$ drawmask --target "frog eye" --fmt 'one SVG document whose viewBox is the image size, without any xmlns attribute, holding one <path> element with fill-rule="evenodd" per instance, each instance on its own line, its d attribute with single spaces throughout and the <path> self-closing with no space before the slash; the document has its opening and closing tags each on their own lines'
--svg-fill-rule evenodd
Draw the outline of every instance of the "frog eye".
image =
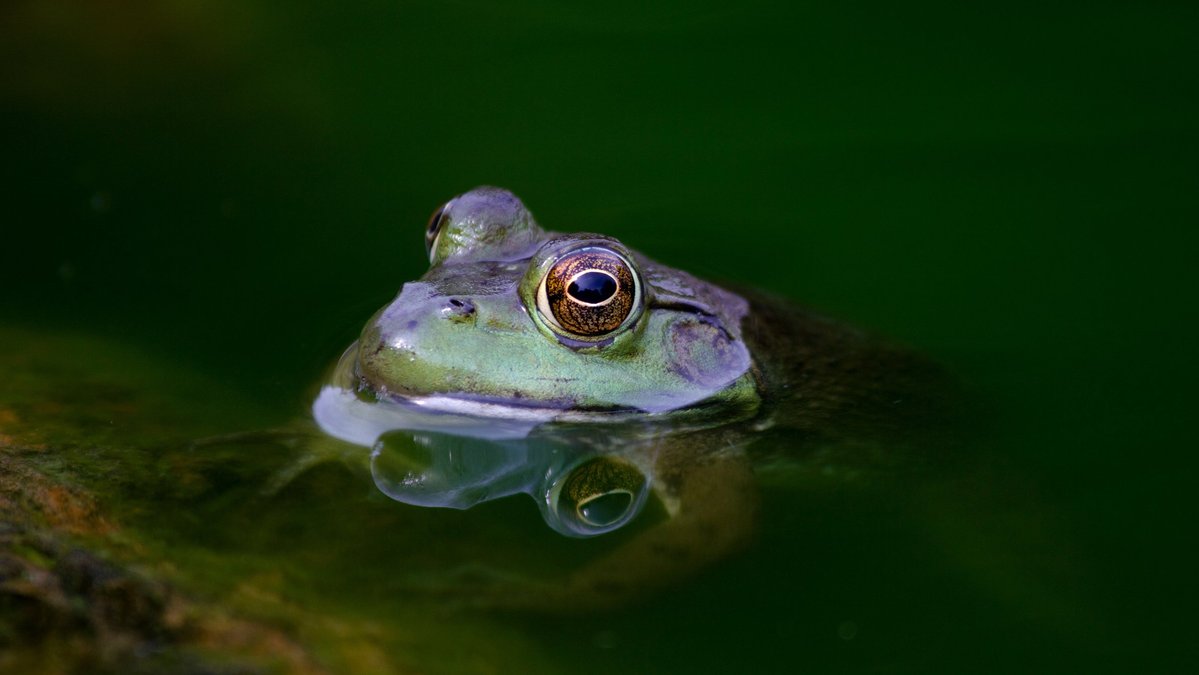
<svg viewBox="0 0 1199 675">
<path fill-rule="evenodd" d="M 449 219 L 447 214 L 449 206 L 453 203 L 451 201 L 438 208 L 431 216 L 426 227 L 425 238 L 426 251 L 432 262 L 432 255 L 444 224 Z"/>
<path fill-rule="evenodd" d="M 641 292 L 638 278 L 629 262 L 620 254 L 607 248 L 592 247 L 575 250 L 560 257 L 549 269 L 541 281 L 537 296 L 538 310 L 546 321 L 562 331 L 576 337 L 591 338 L 603 336 L 619 329 L 633 313 L 639 302 Z"/>
</svg>

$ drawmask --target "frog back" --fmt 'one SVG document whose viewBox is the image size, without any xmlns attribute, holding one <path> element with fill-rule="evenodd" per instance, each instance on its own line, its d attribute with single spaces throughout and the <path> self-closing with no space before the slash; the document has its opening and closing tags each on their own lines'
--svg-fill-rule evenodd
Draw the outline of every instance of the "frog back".
<svg viewBox="0 0 1199 675">
<path fill-rule="evenodd" d="M 893 448 L 899 441 L 923 443 L 928 436 L 942 434 L 958 416 L 961 398 L 958 385 L 941 366 L 912 350 L 773 296 L 751 291 L 742 293 L 750 302 L 751 310 L 743 323 L 744 338 L 754 358 L 754 368 L 764 403 L 758 424 L 786 434 L 799 445 L 812 446 L 838 442 L 871 443 L 884 442 Z"/>
</svg>

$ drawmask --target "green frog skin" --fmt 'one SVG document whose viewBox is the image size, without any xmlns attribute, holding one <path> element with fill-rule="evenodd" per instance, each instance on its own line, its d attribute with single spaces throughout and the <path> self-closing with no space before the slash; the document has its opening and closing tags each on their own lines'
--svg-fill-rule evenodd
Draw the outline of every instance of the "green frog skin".
<svg viewBox="0 0 1199 675">
<path fill-rule="evenodd" d="M 846 472 L 904 463 L 911 444 L 894 442 L 938 417 L 939 371 L 911 353 L 780 300 L 752 293 L 734 292 L 656 262 L 610 237 L 591 233 L 563 234 L 542 229 L 518 197 L 503 189 L 482 186 L 452 199 L 433 214 L 425 235 L 430 268 L 367 322 L 313 408 L 318 423 L 330 436 L 375 449 L 376 463 L 409 467 L 375 472 L 380 489 L 405 502 L 463 508 L 484 499 L 524 490 L 536 498 L 552 526 L 575 537 L 601 533 L 629 523 L 649 490 L 667 515 L 603 557 L 569 574 L 565 581 L 505 593 L 492 604 L 547 604 L 549 594 L 574 606 L 619 604 L 649 589 L 669 584 L 740 548 L 752 538 L 758 502 L 754 467 L 783 460 Z M 454 435 L 505 445 L 504 463 L 518 454 L 534 470 L 487 470 L 492 484 L 474 491 L 430 478 L 439 438 L 462 454 Z M 406 450 L 388 450 L 397 436 L 409 447 L 421 446 L 419 461 Z M 554 484 L 533 483 L 547 476 L 562 478 Z M 774 438 L 755 452 L 758 439 Z"/>
</svg>

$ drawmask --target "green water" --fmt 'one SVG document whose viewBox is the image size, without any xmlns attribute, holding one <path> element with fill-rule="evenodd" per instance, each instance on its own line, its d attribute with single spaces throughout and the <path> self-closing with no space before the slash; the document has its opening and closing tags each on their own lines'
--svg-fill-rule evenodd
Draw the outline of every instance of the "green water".
<svg viewBox="0 0 1199 675">
<path fill-rule="evenodd" d="M 71 333 L 52 389 L 59 392 L 115 345 L 165 374 L 132 383 L 138 401 L 164 401 L 152 437 L 130 425 L 93 444 L 140 448 L 105 466 L 125 482 L 110 507 L 147 542 L 143 555 L 176 560 L 178 582 L 220 605 L 281 625 L 331 671 L 507 672 L 958 671 L 1185 670 L 1197 657 L 1189 619 L 1194 605 L 1189 458 L 1195 360 L 1193 269 L 1199 211 L 1197 9 L 1185 3 L 1102 3 L 1084 7 L 845 4 L 825 8 L 763 3 L 564 6 L 548 3 L 188 3 L 173 1 L 112 6 L 18 2 L 0 11 L 0 206 L 0 323 L 24 332 L 8 346 Z M 530 571 L 600 554 L 606 544 L 557 538 L 521 496 L 463 513 L 415 510 L 384 500 L 361 475 L 322 466 L 268 504 L 250 487 L 287 458 L 224 446 L 191 469 L 211 482 L 170 494 L 159 461 L 196 436 L 282 426 L 305 412 L 319 378 L 373 311 L 424 270 L 423 223 L 440 201 L 482 182 L 514 189 L 548 228 L 608 233 L 656 258 L 706 277 L 770 290 L 910 344 L 953 370 L 987 413 L 966 451 L 995 459 L 1002 471 L 964 475 L 895 504 L 896 487 L 871 496 L 781 475 L 764 480 L 761 530 L 754 548 L 619 613 L 548 618 L 440 611 L 438 601 L 406 596 L 401 575 L 468 558 L 494 559 Z"/>
</svg>

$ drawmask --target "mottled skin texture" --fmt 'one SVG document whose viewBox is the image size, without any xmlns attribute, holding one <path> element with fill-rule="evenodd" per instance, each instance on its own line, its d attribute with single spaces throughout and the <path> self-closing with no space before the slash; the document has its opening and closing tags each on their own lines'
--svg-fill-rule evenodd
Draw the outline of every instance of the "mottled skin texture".
<svg viewBox="0 0 1199 675">
<path fill-rule="evenodd" d="M 398 297 L 369 321 L 359 341 L 354 371 L 360 396 L 389 400 L 429 400 L 489 403 L 524 410 L 571 413 L 591 425 L 613 420 L 667 427 L 650 442 L 623 447 L 624 456 L 641 457 L 653 479 L 653 490 L 669 517 L 561 581 L 489 584 L 474 593 L 481 604 L 572 611 L 580 607 L 620 605 L 652 588 L 673 583 L 750 542 L 759 503 L 754 476 L 754 464 L 778 459 L 852 471 L 908 464 L 928 457 L 926 444 L 911 441 L 943 417 L 944 383 L 940 372 L 912 354 L 780 300 L 749 293 L 735 293 L 653 261 L 605 236 L 588 234 L 563 235 L 543 231 L 511 192 L 482 187 L 454 199 L 433 215 L 427 239 L 432 267 L 420 280 L 405 284 Z M 608 251 L 630 264 L 640 285 L 629 316 L 610 334 L 572 334 L 548 319 L 538 293 L 559 260 L 584 247 Z M 549 278 L 550 298 L 561 298 L 566 280 Z M 755 450 L 750 441 L 774 437 L 772 441 Z M 615 277 L 628 278 L 621 269 L 602 267 Z"/>
</svg>

